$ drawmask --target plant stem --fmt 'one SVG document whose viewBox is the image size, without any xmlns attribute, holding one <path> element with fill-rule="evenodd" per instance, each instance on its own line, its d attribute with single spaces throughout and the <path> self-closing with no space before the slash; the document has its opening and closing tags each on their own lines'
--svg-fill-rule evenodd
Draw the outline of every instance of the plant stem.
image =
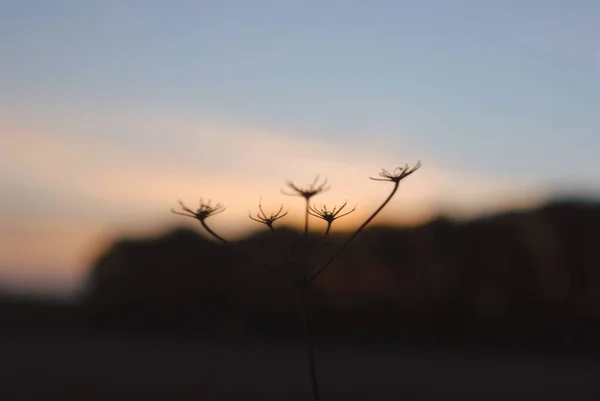
<svg viewBox="0 0 600 401">
<path fill-rule="evenodd" d="M 316 369 L 313 339 L 311 330 L 309 289 L 310 283 L 306 281 L 300 285 L 301 309 L 301 313 L 303 322 L 304 336 L 307 349 L 307 353 L 311 380 L 313 397 L 315 401 L 320 401 L 320 395 Z"/>
<path fill-rule="evenodd" d="M 327 226 L 323 236 L 323 240 L 326 241 L 330 232 L 332 223 L 331 222 L 327 222 Z"/>
<path fill-rule="evenodd" d="M 309 254 L 310 248 L 308 239 L 309 221 L 309 199 L 307 196 L 305 206 L 305 216 L 304 239 L 304 265 L 303 280 L 306 281 L 308 280 L 309 268 L 309 260 L 310 262 Z"/>
<path fill-rule="evenodd" d="M 370 217 L 365 220 L 365 221 L 353 234 L 316 272 L 307 280 L 310 282 L 314 281 L 318 275 L 324 271 L 337 257 L 356 237 L 360 233 L 379 213 L 387 204 L 392 198 L 395 194 L 399 186 L 399 182 L 395 182 L 393 189 L 389 195 L 381 205 L 375 211 Z"/>
<path fill-rule="evenodd" d="M 320 252 L 324 252 L 326 250 L 327 246 L 327 241 L 331 228 L 332 223 L 331 222 L 327 222 L 327 226 L 325 231 L 321 239 L 320 248 Z"/>
<path fill-rule="evenodd" d="M 254 255 L 245 251 L 224 238 L 218 234 L 209 227 L 204 220 L 199 220 L 204 229 L 211 235 L 235 251 L 247 257 L 266 269 L 276 271 L 284 277 L 293 281 L 296 281 L 296 278 L 290 275 L 275 268 L 266 262 L 260 259 Z"/>
<path fill-rule="evenodd" d="M 304 238 L 306 239 L 308 235 L 309 216 L 309 198 L 306 198 L 305 211 L 305 219 Z"/>
</svg>

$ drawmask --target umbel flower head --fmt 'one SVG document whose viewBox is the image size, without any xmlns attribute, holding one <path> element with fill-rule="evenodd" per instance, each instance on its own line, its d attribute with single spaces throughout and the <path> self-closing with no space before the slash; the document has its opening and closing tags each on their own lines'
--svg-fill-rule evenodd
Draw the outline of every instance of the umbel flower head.
<svg viewBox="0 0 600 401">
<path fill-rule="evenodd" d="M 172 213 L 180 215 L 194 218 L 202 222 L 207 218 L 213 215 L 218 214 L 226 210 L 220 203 L 218 203 L 212 207 L 210 198 L 206 203 L 201 197 L 199 204 L 199 208 L 195 211 L 192 210 L 183 204 L 181 200 L 179 202 L 180 206 L 184 213 L 175 211 L 174 209 L 171 209 Z"/>
<path fill-rule="evenodd" d="M 347 201 L 338 208 L 334 206 L 332 210 L 328 210 L 326 205 L 319 209 L 314 206 L 310 206 L 308 212 L 312 216 L 320 218 L 324 220 L 330 224 L 335 220 L 339 218 L 343 217 L 355 211 L 356 206 L 352 209 L 342 214 L 340 214 L 347 204 Z"/>
<path fill-rule="evenodd" d="M 256 214 L 256 218 L 249 214 L 250 219 L 260 223 L 266 224 L 269 228 L 273 228 L 273 223 L 277 220 L 282 218 L 288 214 L 286 212 L 282 214 L 283 206 L 282 204 L 280 208 L 276 213 L 272 213 L 268 216 L 264 211 L 262 207 L 262 199 L 261 199 L 258 206 L 260 212 Z"/>
<path fill-rule="evenodd" d="M 291 196 L 299 196 L 304 197 L 307 201 L 314 196 L 318 194 L 326 191 L 331 188 L 327 185 L 327 181 L 326 179 L 319 185 L 317 185 L 320 177 L 317 175 L 313 183 L 306 188 L 301 188 L 297 186 L 291 181 L 287 181 L 287 185 L 293 190 L 293 193 L 289 193 L 282 190 L 283 194 Z"/>
<path fill-rule="evenodd" d="M 383 169 L 379 174 L 381 178 L 376 178 L 370 177 L 370 179 L 378 181 L 389 181 L 393 182 L 397 184 L 403 179 L 412 174 L 416 171 L 422 166 L 419 160 L 413 167 L 409 167 L 407 163 L 405 166 L 394 169 L 393 173 L 388 172 L 387 170 Z"/>
</svg>

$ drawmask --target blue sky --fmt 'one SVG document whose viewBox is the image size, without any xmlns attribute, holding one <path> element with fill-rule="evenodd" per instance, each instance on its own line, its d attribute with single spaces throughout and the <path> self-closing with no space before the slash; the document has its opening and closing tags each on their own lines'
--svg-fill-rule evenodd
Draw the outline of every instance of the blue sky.
<svg viewBox="0 0 600 401">
<path fill-rule="evenodd" d="M 302 1 L 19 1 L 0 1 L 0 181 L 2 237 L 7 245 L 0 253 L 0 278 L 10 283 L 74 287 L 98 245 L 123 232 L 157 229 L 173 224 L 172 217 L 160 214 L 180 196 L 191 203 L 207 191 L 226 198 L 247 199 L 220 221 L 232 236 L 241 230 L 234 222 L 260 197 L 290 177 L 309 182 L 316 171 L 330 176 L 343 198 L 353 196 L 368 207 L 381 194 L 374 189 L 358 189 L 354 181 L 399 164 L 423 160 L 423 170 L 406 189 L 402 208 L 389 213 L 423 217 L 441 210 L 459 214 L 498 210 L 565 190 L 598 194 L 600 189 L 600 23 L 600 4 L 596 1 Z M 63 239 L 62 247 L 53 242 L 37 252 L 25 252 L 22 243 L 44 242 L 50 232 Z"/>
<path fill-rule="evenodd" d="M 365 132 L 377 132 L 382 141 L 407 126 L 417 132 L 413 139 L 456 167 L 496 173 L 522 174 L 544 180 L 585 173 L 590 166 L 582 159 L 594 158 L 594 148 L 587 152 L 577 144 L 595 141 L 600 124 L 594 113 L 600 104 L 600 50 L 599 5 L 592 1 L 353 2 L 226 1 L 212 2 L 107 1 L 5 2 L 1 14 L 3 106 L 63 113 L 140 109 L 184 113 L 303 131 L 307 134 L 363 142 Z M 580 156 L 575 161 L 566 150 L 577 145 Z"/>
</svg>

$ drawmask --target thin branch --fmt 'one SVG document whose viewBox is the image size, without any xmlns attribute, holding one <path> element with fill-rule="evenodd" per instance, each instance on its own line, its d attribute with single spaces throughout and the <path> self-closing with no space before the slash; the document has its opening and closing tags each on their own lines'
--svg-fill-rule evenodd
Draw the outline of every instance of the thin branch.
<svg viewBox="0 0 600 401">
<path fill-rule="evenodd" d="M 199 220 L 204 229 L 211 235 L 223 243 L 235 249 L 239 252 L 244 253 L 246 253 L 240 250 L 229 241 L 224 238 L 211 229 L 206 223 L 204 219 L 203 220 Z"/>
<path fill-rule="evenodd" d="M 308 278 L 309 282 L 314 281 L 338 256 L 358 235 L 362 231 L 380 212 L 387 204 L 392 198 L 395 194 L 399 186 L 399 181 L 394 183 L 394 187 L 390 194 L 380 206 L 376 209 L 354 233 L 333 255 L 318 269 Z"/>
<path fill-rule="evenodd" d="M 308 278 L 309 264 L 310 260 L 309 259 L 309 247 L 308 240 L 309 218 L 309 201 L 310 197 L 306 197 L 305 212 L 305 217 L 304 240 L 305 253 L 304 264 L 304 273 L 303 277 L 305 282 L 306 282 Z"/>
<path fill-rule="evenodd" d="M 327 226 L 325 231 L 324 232 L 321 242 L 321 248 L 320 246 L 321 252 L 325 252 L 328 248 L 327 245 L 327 241 L 331 230 L 332 222 L 327 222 Z"/>
<path fill-rule="evenodd" d="M 171 212 L 178 215 L 189 217 L 195 218 L 197 217 L 193 214 L 185 213 L 178 212 L 173 209 L 171 209 Z"/>
<path fill-rule="evenodd" d="M 208 226 L 204 220 L 199 220 L 204 229 L 211 235 L 232 249 L 241 254 L 251 259 L 260 265 L 264 268 L 274 271 L 280 274 L 286 278 L 296 281 L 298 279 L 290 275 L 277 269 L 271 265 L 255 256 L 254 254 L 247 252 L 221 236 Z"/>
<path fill-rule="evenodd" d="M 323 240 L 325 241 L 327 239 L 330 232 L 331 226 L 332 226 L 332 222 L 327 222 L 327 226 L 323 236 Z"/>
</svg>

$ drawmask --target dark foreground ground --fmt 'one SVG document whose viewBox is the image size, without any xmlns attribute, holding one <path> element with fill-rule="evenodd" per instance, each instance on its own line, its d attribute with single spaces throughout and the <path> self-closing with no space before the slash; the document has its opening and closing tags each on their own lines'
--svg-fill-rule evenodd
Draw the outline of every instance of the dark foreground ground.
<svg viewBox="0 0 600 401">
<path fill-rule="evenodd" d="M 240 339 L 226 344 L 208 340 L 143 338 L 117 336 L 108 334 L 69 335 L 65 334 L 37 335 L 12 333 L 0 335 L 0 400 L 173 400 L 311 400 L 304 348 L 298 344 L 279 344 Z M 332 400 L 600 400 L 600 361 L 582 356 L 527 355 L 515 353 L 439 350 L 410 350 L 389 346 L 319 345 L 317 359 L 324 401 Z"/>
</svg>

